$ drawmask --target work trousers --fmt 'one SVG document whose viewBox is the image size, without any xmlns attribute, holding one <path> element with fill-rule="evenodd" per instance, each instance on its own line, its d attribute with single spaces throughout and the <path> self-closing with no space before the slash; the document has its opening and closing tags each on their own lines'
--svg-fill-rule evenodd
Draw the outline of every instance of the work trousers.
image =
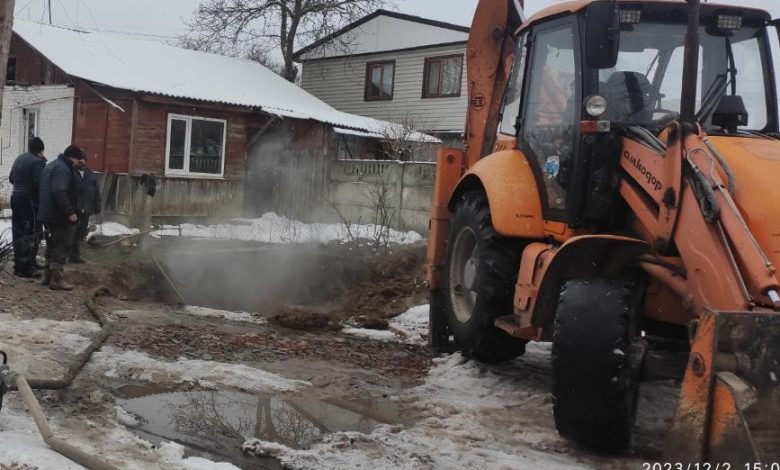
<svg viewBox="0 0 780 470">
<path fill-rule="evenodd" d="M 37 220 L 37 206 L 30 197 L 13 195 L 11 197 L 12 219 L 12 236 L 14 252 L 14 268 L 17 273 L 30 272 L 34 269 L 36 257 L 42 235 L 42 226 Z"/>
<path fill-rule="evenodd" d="M 69 250 L 69 257 L 72 259 L 80 258 L 80 246 L 86 239 L 88 232 L 90 216 L 91 215 L 83 213 L 78 215 L 78 221 L 75 226 L 73 238 Z"/>
<path fill-rule="evenodd" d="M 66 263 L 69 250 L 75 229 L 76 224 L 60 225 L 46 223 L 45 228 L 46 245 L 45 256 L 46 266 L 53 271 L 62 271 Z"/>
</svg>

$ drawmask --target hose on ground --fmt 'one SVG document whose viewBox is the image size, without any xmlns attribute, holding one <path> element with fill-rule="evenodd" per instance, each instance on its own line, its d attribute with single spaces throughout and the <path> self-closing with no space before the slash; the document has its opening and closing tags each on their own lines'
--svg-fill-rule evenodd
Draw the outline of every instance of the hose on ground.
<svg viewBox="0 0 780 470">
<path fill-rule="evenodd" d="M 109 294 L 108 288 L 102 286 L 96 288 L 91 291 L 85 303 L 87 308 L 98 321 L 101 326 L 101 331 L 90 343 L 88 347 L 78 355 L 61 379 L 35 379 L 27 381 L 23 375 L 15 374 L 12 378 L 9 389 L 16 389 L 25 405 L 31 414 L 44 441 L 49 447 L 71 460 L 91 470 L 118 470 L 118 468 L 103 461 L 71 445 L 54 435 L 32 390 L 56 390 L 63 389 L 69 386 L 79 372 L 89 360 L 92 353 L 104 343 L 110 333 L 110 325 L 105 315 L 98 306 L 96 300 L 100 295 Z"/>
<path fill-rule="evenodd" d="M 71 460 L 91 470 L 118 470 L 118 468 L 99 459 L 71 445 L 54 435 L 32 390 L 24 377 L 20 375 L 16 375 L 15 380 L 16 387 L 23 402 L 31 414 L 42 437 L 44 442 L 51 448 Z"/>
</svg>

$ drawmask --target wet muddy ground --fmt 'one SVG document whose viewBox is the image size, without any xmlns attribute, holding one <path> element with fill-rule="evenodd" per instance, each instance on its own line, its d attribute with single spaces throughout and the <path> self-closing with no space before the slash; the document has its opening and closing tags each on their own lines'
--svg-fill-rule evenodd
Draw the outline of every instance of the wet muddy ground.
<svg viewBox="0 0 780 470">
<path fill-rule="evenodd" d="M 241 468 L 338 468 L 375 459 L 377 468 L 448 468 L 448 462 L 467 468 L 480 462 L 500 468 L 640 468 L 639 462 L 660 456 L 662 440 L 677 392 L 673 384 L 650 385 L 641 405 L 635 443 L 630 452 L 617 458 L 592 454 L 557 436 L 551 416 L 549 350 L 543 346 L 532 348 L 528 355 L 505 365 L 485 366 L 463 361 L 454 356 L 436 360 L 425 345 L 358 337 L 341 331 L 342 325 L 387 328 L 386 320 L 425 301 L 422 269 L 424 245 L 397 247 L 378 255 L 358 245 L 298 246 L 165 239 L 154 241 L 147 251 L 118 245 L 84 250 L 88 264 L 68 268 L 67 276 L 78 285 L 72 293 L 53 292 L 32 282 L 4 277 L 0 300 L 0 320 L 13 321 L 15 333 L 0 336 L 0 343 L 16 345 L 13 359 L 33 375 L 51 375 L 64 368 L 98 327 L 83 305 L 91 288 L 106 284 L 113 295 L 98 299 L 113 328 L 109 338 L 66 391 L 40 393 L 45 410 L 58 427 L 125 468 L 189 468 L 166 463 L 153 453 L 170 440 L 185 446 L 185 455 L 232 463 Z M 257 456 L 241 452 L 247 437 L 280 444 L 291 450 L 308 450 L 324 441 L 329 460 L 306 454 L 301 457 L 264 450 Z M 47 331 L 18 333 L 24 321 Z M 328 442 L 331 435 L 347 436 L 347 442 Z M 150 450 L 132 440 L 138 437 L 156 447 Z M 63 341 L 78 332 L 83 340 Z M 187 308 L 183 303 L 220 310 Z M 42 321 L 54 322 L 50 329 Z"/>
</svg>

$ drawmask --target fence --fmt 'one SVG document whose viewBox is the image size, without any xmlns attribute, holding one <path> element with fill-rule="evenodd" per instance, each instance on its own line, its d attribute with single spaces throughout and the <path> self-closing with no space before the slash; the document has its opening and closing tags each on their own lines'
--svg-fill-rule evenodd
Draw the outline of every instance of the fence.
<svg viewBox="0 0 780 470">
<path fill-rule="evenodd" d="M 338 160 L 330 163 L 327 185 L 328 200 L 332 209 L 328 217 L 333 218 L 334 214 L 345 221 L 352 223 L 374 223 L 381 222 L 383 211 L 389 216 L 390 226 L 398 230 L 413 230 L 423 234 L 427 234 L 436 167 L 435 163 L 363 160 Z"/>
</svg>

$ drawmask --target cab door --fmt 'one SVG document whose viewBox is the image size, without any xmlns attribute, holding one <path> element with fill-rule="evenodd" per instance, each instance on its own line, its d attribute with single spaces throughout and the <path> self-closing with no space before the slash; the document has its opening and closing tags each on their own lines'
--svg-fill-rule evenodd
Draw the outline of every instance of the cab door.
<svg viewBox="0 0 780 470">
<path fill-rule="evenodd" d="M 535 171 L 540 189 L 545 219 L 566 222 L 568 191 L 575 156 L 579 146 L 579 126 L 581 110 L 581 75 L 576 23 L 572 17 L 536 27 L 530 37 L 527 72 L 525 77 L 526 87 L 519 121 L 519 148 L 525 152 Z"/>
</svg>

